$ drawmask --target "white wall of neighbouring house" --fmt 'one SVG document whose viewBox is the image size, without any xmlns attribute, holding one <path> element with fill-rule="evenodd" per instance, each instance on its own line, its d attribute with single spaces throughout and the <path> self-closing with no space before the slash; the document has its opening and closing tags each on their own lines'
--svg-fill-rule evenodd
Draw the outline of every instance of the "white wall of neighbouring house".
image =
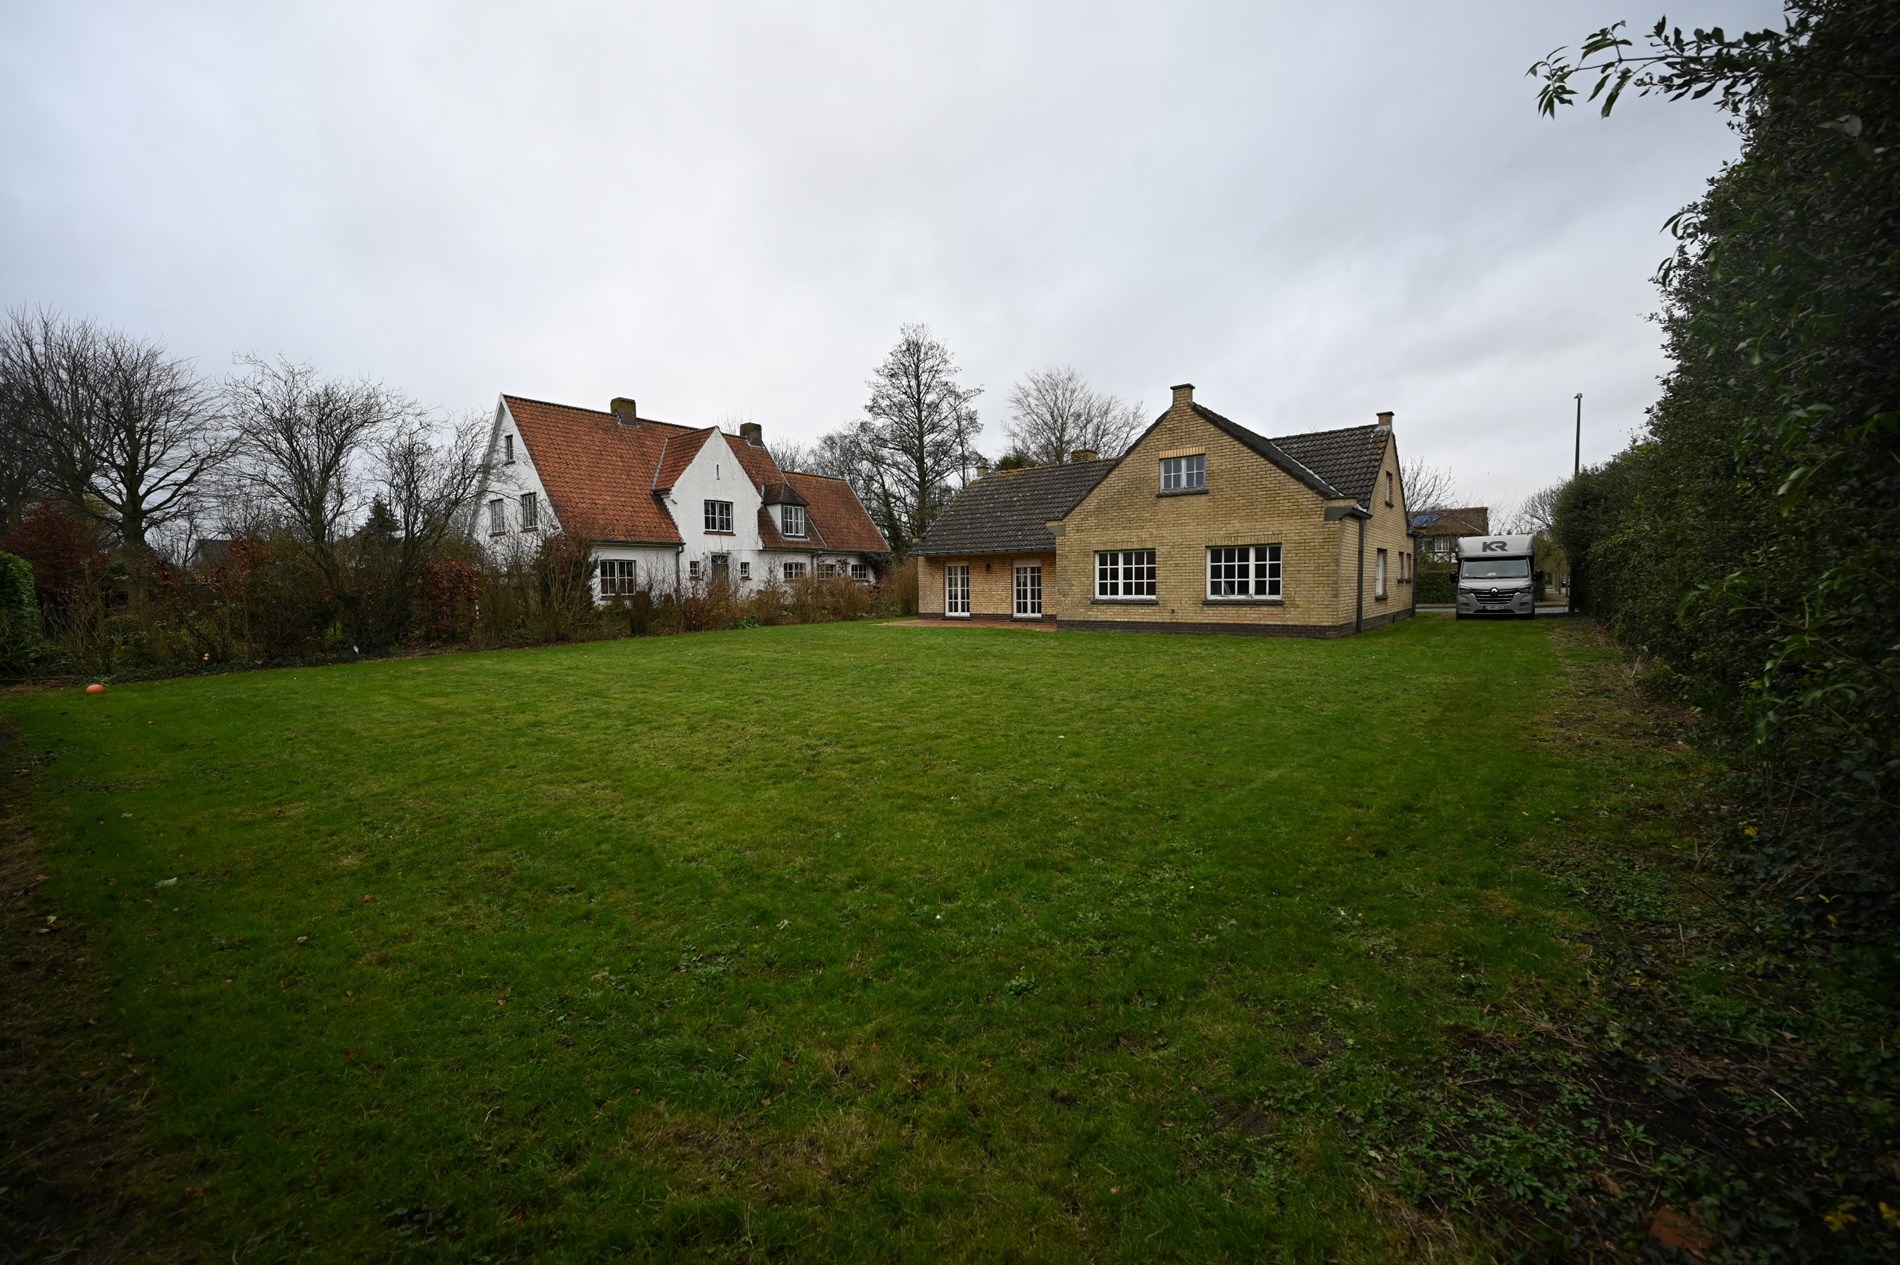
<svg viewBox="0 0 1900 1265">
<path fill-rule="evenodd" d="M 737 581 L 740 561 L 751 561 L 755 581 L 759 578 L 762 556 L 757 519 L 762 497 L 730 448 L 723 433 L 715 431 L 676 480 L 666 502 L 684 543 L 680 564 L 680 577 L 685 578 L 690 560 L 700 560 L 705 572 L 710 554 L 721 551 L 730 555 L 732 578 Z M 704 503 L 708 500 L 731 501 L 733 508 L 733 532 L 729 535 L 710 534 L 705 529 Z"/>
<path fill-rule="evenodd" d="M 490 475 L 475 503 L 474 539 L 494 557 L 503 558 L 516 551 L 537 549 L 542 536 L 558 531 L 560 526 L 535 465 L 504 400 L 498 404 L 489 444 Z M 524 494 L 533 494 L 537 507 L 536 528 L 524 531 L 521 521 L 521 499 Z M 502 499 L 505 524 L 502 532 L 495 533 L 491 521 L 491 501 Z M 513 439 L 513 461 L 507 460 L 508 438 Z"/>
<path fill-rule="evenodd" d="M 658 593 L 673 588 L 677 579 L 684 579 L 684 566 L 678 551 L 670 546 L 648 546 L 605 544 L 595 546 L 591 555 L 597 563 L 607 560 L 630 560 L 636 563 L 635 583 Z M 611 600 L 602 592 L 601 568 L 597 565 L 592 582 L 596 600 Z M 680 572 L 679 577 L 675 575 L 676 564 Z"/>
</svg>

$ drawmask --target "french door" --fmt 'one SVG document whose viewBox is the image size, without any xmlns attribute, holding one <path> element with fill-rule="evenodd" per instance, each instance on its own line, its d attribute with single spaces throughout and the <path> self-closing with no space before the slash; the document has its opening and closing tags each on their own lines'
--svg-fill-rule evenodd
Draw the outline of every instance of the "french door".
<svg viewBox="0 0 1900 1265">
<path fill-rule="evenodd" d="M 970 616 L 970 570 L 968 564 L 950 564 L 945 568 L 945 602 L 944 609 L 946 616 L 965 617 Z"/>
<path fill-rule="evenodd" d="M 1040 563 L 1018 564 L 1014 567 L 1014 615 L 1019 618 L 1040 618 L 1043 612 L 1042 599 L 1042 568 Z"/>
</svg>

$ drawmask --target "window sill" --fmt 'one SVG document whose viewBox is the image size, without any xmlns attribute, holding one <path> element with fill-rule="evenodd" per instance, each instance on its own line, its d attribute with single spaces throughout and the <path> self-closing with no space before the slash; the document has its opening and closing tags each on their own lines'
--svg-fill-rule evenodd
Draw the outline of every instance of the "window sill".
<svg viewBox="0 0 1900 1265">
<path fill-rule="evenodd" d="M 1036 614 L 1032 615 L 1014 615 L 1011 617 L 1013 621 L 1022 622 L 1039 622 L 1046 617 L 1041 614 Z"/>
<path fill-rule="evenodd" d="M 1286 603 L 1284 598 L 1265 597 L 1211 597 L 1202 599 L 1205 606 L 1282 606 Z"/>
<path fill-rule="evenodd" d="M 1090 600 L 1092 605 L 1158 605 L 1158 597 L 1096 597 Z"/>
<path fill-rule="evenodd" d="M 504 536 L 507 533 L 504 531 L 491 531 L 489 534 L 491 539 L 498 539 Z"/>
<path fill-rule="evenodd" d="M 1389 594 L 1375 594 L 1374 599 L 1377 602 L 1383 602 L 1389 600 Z"/>
<path fill-rule="evenodd" d="M 1164 489 L 1157 492 L 1157 498 L 1167 498 L 1200 495 L 1206 495 L 1209 489 L 1203 486 L 1196 488 L 1172 489 Z"/>
<path fill-rule="evenodd" d="M 942 618 L 951 619 L 971 619 L 970 613 L 965 612 L 963 613 L 945 613 Z"/>
<path fill-rule="evenodd" d="M 728 530 L 709 529 L 705 529 L 703 534 L 711 536 L 736 536 L 736 532 Z"/>
<path fill-rule="evenodd" d="M 538 526 L 528 525 L 520 528 L 519 531 L 525 534 L 535 533 L 539 531 Z"/>
</svg>

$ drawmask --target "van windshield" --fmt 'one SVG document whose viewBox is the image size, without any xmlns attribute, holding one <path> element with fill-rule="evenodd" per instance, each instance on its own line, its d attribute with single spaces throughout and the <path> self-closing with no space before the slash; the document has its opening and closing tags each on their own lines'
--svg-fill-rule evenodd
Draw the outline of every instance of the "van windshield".
<svg viewBox="0 0 1900 1265">
<path fill-rule="evenodd" d="M 1467 559 L 1462 563 L 1461 574 L 1462 579 L 1484 579 L 1529 578 L 1530 559 L 1524 558 L 1497 558 L 1493 559 Z"/>
</svg>

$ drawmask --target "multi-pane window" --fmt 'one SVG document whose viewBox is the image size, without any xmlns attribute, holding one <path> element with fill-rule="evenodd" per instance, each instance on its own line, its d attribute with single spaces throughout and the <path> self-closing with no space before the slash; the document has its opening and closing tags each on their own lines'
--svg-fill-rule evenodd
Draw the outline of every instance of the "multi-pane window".
<svg viewBox="0 0 1900 1265">
<path fill-rule="evenodd" d="M 820 578 L 835 578 L 838 574 L 838 565 L 830 562 L 822 562 L 818 564 L 817 573 Z"/>
<path fill-rule="evenodd" d="M 860 581 L 869 581 L 871 577 L 870 568 L 868 564 L 857 562 L 849 564 L 849 571 L 852 579 Z"/>
<path fill-rule="evenodd" d="M 1014 614 L 1019 617 L 1040 617 L 1042 613 L 1042 569 L 1040 564 L 1020 564 L 1014 567 Z"/>
<path fill-rule="evenodd" d="M 945 567 L 945 614 L 949 616 L 967 616 L 971 613 L 970 600 L 970 570 L 968 564 L 953 564 Z"/>
<path fill-rule="evenodd" d="M 803 562 L 784 562 L 782 569 L 783 579 L 789 582 L 802 579 L 806 575 L 807 565 Z"/>
<path fill-rule="evenodd" d="M 1376 550 L 1375 569 L 1375 598 L 1387 598 L 1387 565 L 1388 551 L 1382 548 Z"/>
<path fill-rule="evenodd" d="M 603 597 L 631 595 L 636 591 L 636 562 L 629 559 L 602 559 L 599 564 L 600 593 Z"/>
<path fill-rule="evenodd" d="M 1205 454 L 1161 458 L 1161 491 L 1184 491 L 1206 488 Z"/>
<path fill-rule="evenodd" d="M 1213 547 L 1208 548 L 1208 578 L 1207 595 L 1210 599 L 1231 598 L 1280 598 L 1282 594 L 1281 545 Z"/>
<path fill-rule="evenodd" d="M 505 506 L 502 498 L 493 498 L 488 503 L 491 534 L 499 535 L 505 531 Z"/>
<path fill-rule="evenodd" d="M 688 576 L 689 580 L 696 582 L 702 579 L 702 562 L 698 559 L 691 559 L 688 563 Z"/>
<path fill-rule="evenodd" d="M 751 577 L 751 562 L 743 560 L 739 564 L 739 578 L 743 581 L 749 581 Z"/>
<path fill-rule="evenodd" d="M 521 526 L 524 531 L 534 530 L 538 525 L 538 505 L 536 495 L 531 492 L 521 494 Z"/>
<path fill-rule="evenodd" d="M 729 533 L 733 531 L 733 502 L 718 500 L 705 500 L 704 505 L 704 529 L 709 532 L 718 532 Z"/>
<path fill-rule="evenodd" d="M 786 504 L 781 506 L 781 530 L 786 537 L 804 538 L 807 534 L 805 507 Z"/>
<path fill-rule="evenodd" d="M 1154 598 L 1156 594 L 1156 554 L 1154 550 L 1132 550 L 1128 551 L 1102 551 L 1096 553 L 1096 597 L 1106 599 L 1131 598 Z"/>
</svg>

